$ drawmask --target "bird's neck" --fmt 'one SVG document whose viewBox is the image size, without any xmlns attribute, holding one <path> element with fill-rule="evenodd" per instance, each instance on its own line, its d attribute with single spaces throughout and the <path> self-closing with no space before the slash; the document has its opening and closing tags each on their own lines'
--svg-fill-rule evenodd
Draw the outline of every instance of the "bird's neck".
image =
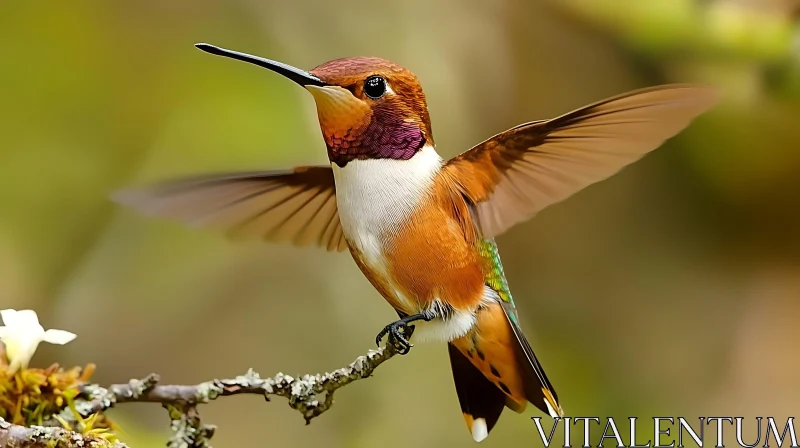
<svg viewBox="0 0 800 448">
<path fill-rule="evenodd" d="M 376 111 L 369 122 L 363 126 L 350 129 L 346 132 L 327 131 L 323 127 L 323 134 L 328 150 L 328 155 L 331 162 L 339 166 L 343 167 L 353 160 L 379 159 L 410 160 L 427 145 L 433 147 L 432 139 L 426 135 L 419 123 L 411 121 L 406 121 L 400 116 L 393 114 Z"/>
<path fill-rule="evenodd" d="M 430 188 L 443 165 L 443 161 L 432 145 L 425 145 L 405 159 L 392 157 L 372 158 L 359 158 L 351 159 L 346 165 L 339 165 L 332 161 L 338 191 L 343 189 L 353 192 L 360 190 L 380 191 L 387 194 L 397 190 L 421 192 Z"/>
<path fill-rule="evenodd" d="M 343 166 L 332 163 L 336 184 L 336 192 L 340 216 L 347 236 L 354 236 L 356 231 L 383 235 L 386 230 L 396 228 L 418 208 L 425 203 L 425 198 L 430 196 L 443 162 L 433 147 L 426 145 L 407 160 L 389 158 L 375 159 L 355 159 Z"/>
</svg>

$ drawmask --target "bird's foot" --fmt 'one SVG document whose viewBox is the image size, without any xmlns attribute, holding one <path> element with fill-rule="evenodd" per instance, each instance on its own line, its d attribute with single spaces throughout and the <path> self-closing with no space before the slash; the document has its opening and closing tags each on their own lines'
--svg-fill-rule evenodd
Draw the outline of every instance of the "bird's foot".
<svg viewBox="0 0 800 448">
<path fill-rule="evenodd" d="M 379 332 L 376 338 L 376 344 L 380 345 L 383 338 L 388 334 L 388 342 L 397 350 L 398 354 L 404 355 L 408 353 L 413 346 L 409 341 L 409 340 L 414 330 L 414 325 L 409 325 L 403 320 L 398 320 L 387 325 Z"/>
<path fill-rule="evenodd" d="M 413 346 L 409 341 L 414 331 L 414 325 L 408 325 L 412 322 L 420 320 L 429 321 L 436 317 L 435 313 L 431 311 L 427 311 L 422 313 L 403 318 L 389 324 L 382 329 L 378 334 L 376 338 L 376 344 L 380 346 L 383 338 L 388 334 L 389 337 L 388 342 L 393 345 L 399 354 L 404 355 L 408 353 Z"/>
</svg>

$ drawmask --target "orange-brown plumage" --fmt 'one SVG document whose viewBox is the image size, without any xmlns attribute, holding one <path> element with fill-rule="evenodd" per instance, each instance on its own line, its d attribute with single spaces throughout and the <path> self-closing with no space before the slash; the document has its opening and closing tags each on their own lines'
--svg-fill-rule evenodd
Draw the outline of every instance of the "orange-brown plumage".
<svg viewBox="0 0 800 448">
<path fill-rule="evenodd" d="M 586 106 L 556 118 L 522 124 L 490 138 L 447 162 L 436 153 L 424 94 L 415 75 L 400 66 L 380 58 L 350 58 L 333 60 L 306 72 L 284 64 L 203 44 L 202 50 L 260 65 L 283 75 L 309 90 L 315 99 L 331 166 L 298 168 L 289 171 L 248 173 L 195 179 L 122 194 L 118 199 L 156 214 L 226 229 L 232 233 L 301 245 L 312 243 L 329 250 L 349 249 L 358 267 L 403 319 L 386 327 L 390 332 L 415 321 L 414 338 L 427 336 L 446 340 L 461 409 L 475 441 L 485 439 L 506 406 L 520 412 L 528 401 L 553 416 L 564 415 L 555 391 L 522 332 L 493 238 L 516 224 L 593 183 L 605 179 L 675 135 L 715 102 L 716 96 L 712 89 L 686 85 L 663 86 L 632 92 Z M 401 332 L 394 332 L 395 341 L 403 342 Z"/>
<path fill-rule="evenodd" d="M 424 93 L 416 76 L 409 70 L 388 60 L 374 57 L 354 57 L 333 60 L 320 65 L 309 72 L 332 85 L 340 86 L 351 91 L 356 98 L 365 99 L 363 84 L 364 79 L 370 76 L 377 75 L 383 76 L 391 80 L 392 88 L 397 96 L 390 102 L 391 108 L 395 110 L 405 118 L 420 123 L 431 144 L 433 144 L 431 123 Z"/>
<path fill-rule="evenodd" d="M 395 151 L 403 150 L 405 142 L 414 146 L 416 151 L 425 144 L 434 145 L 425 96 L 415 75 L 403 67 L 380 58 L 356 57 L 333 60 L 313 69 L 309 72 L 326 83 L 350 93 L 347 101 L 320 107 L 320 101 L 325 102 L 325 96 L 318 97 L 318 111 L 322 132 L 326 142 L 331 160 L 343 164 L 350 160 L 370 158 L 381 152 L 380 140 L 395 138 L 402 142 Z M 395 93 L 378 101 L 370 101 L 364 89 L 364 80 L 376 76 L 390 80 L 390 89 Z M 419 136 L 410 133 L 419 132 Z M 398 129 L 404 127 L 405 131 Z"/>
<path fill-rule="evenodd" d="M 524 409 L 527 401 L 525 393 L 524 379 L 514 346 L 516 342 L 513 332 L 500 304 L 491 304 L 482 312 L 478 316 L 474 331 L 453 341 L 452 344 L 478 368 L 485 377 L 503 391 L 507 396 L 513 400 L 519 409 Z"/>
<path fill-rule="evenodd" d="M 459 310 L 474 309 L 482 299 L 485 276 L 483 261 L 475 250 L 475 233 L 463 198 L 453 194 L 453 187 L 445 177 L 437 177 L 429 195 L 387 245 L 386 254 L 389 267 L 388 274 L 392 276 L 408 296 L 415 298 L 420 309 L 428 308 L 436 298 Z M 402 310 L 407 313 L 414 313 L 418 310 Z"/>
</svg>

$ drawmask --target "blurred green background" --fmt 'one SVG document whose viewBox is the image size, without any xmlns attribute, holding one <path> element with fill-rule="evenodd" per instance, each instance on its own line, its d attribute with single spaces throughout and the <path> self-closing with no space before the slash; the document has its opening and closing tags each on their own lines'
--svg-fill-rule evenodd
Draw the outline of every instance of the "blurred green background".
<svg viewBox="0 0 800 448">
<path fill-rule="evenodd" d="M 785 416 L 797 410 L 800 327 L 800 34 L 797 20 L 800 2 L 793 0 L 499 0 L 414 0 L 380 3 L 355 0 L 113 2 L 92 0 L 71 2 L 0 1 L 0 305 L 37 310 L 45 327 L 69 329 L 80 336 L 66 347 L 42 347 L 34 365 L 98 363 L 97 381 L 111 384 L 157 371 L 167 383 L 187 383 L 237 375 L 252 367 L 264 375 L 310 373 L 339 368 L 372 347 L 374 335 L 396 315 L 361 275 L 349 255 L 257 243 L 232 243 L 220 235 L 147 218 L 109 202 L 108 193 L 118 187 L 186 174 L 284 167 L 326 161 L 312 97 L 295 85 L 263 69 L 203 54 L 191 45 L 203 41 L 283 61 L 307 69 L 336 57 L 378 55 L 412 69 L 426 90 L 439 152 L 449 157 L 494 134 L 522 122 L 550 117 L 620 92 L 667 82 L 702 82 L 717 85 L 726 95 L 722 104 L 644 160 L 501 236 L 498 242 L 525 328 L 570 416 Z M 268 404 L 256 397 L 231 397 L 201 408 L 205 421 L 219 425 L 214 446 L 327 447 L 474 446 L 460 414 L 444 344 L 418 345 L 409 356 L 389 361 L 373 377 L 338 392 L 334 408 L 309 426 L 279 398 Z M 121 437 L 134 447 L 163 447 L 169 421 L 157 405 L 127 405 L 113 412 L 125 430 Z M 483 447 L 540 446 L 532 421 L 507 411 Z"/>
</svg>

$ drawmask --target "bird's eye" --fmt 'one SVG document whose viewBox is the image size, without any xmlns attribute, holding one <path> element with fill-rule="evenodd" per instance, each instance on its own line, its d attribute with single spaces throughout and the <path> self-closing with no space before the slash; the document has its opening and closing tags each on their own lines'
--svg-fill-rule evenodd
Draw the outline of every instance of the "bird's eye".
<svg viewBox="0 0 800 448">
<path fill-rule="evenodd" d="M 375 75 L 376 76 L 371 76 L 365 80 L 364 85 L 364 92 L 370 99 L 376 100 L 380 98 L 385 94 L 387 89 L 385 81 L 383 77 Z"/>
</svg>

